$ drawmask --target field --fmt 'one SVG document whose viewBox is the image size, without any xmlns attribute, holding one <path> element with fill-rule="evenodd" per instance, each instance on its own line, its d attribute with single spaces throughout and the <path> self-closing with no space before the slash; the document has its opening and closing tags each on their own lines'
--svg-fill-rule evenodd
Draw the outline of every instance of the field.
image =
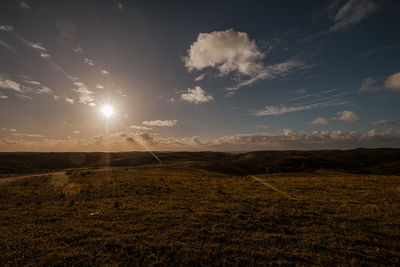
<svg viewBox="0 0 400 267">
<path fill-rule="evenodd" d="M 159 163 L 146 163 L 132 167 L 92 168 L 75 168 L 63 173 L 28 178 L 0 184 L 0 265 L 176 265 L 212 265 L 216 266 L 285 264 L 314 265 L 400 265 L 400 177 L 394 175 L 350 173 L 328 170 L 315 170 L 307 172 L 258 174 L 254 176 L 222 173 L 199 168 L 202 162 L 178 160 Z"/>
</svg>

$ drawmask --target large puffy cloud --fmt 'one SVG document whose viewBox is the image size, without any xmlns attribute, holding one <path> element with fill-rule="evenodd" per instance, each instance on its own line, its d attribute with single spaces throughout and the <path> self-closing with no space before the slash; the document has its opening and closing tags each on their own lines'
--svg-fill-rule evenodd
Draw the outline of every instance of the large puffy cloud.
<svg viewBox="0 0 400 267">
<path fill-rule="evenodd" d="M 377 8 L 377 5 L 371 0 L 348 0 L 344 5 L 339 8 L 333 18 L 335 24 L 331 28 L 332 31 L 340 31 L 346 29 L 351 26 L 358 23 L 365 18 Z"/>
<path fill-rule="evenodd" d="M 242 32 L 238 32 L 232 29 L 229 29 L 225 31 L 216 31 L 209 33 L 200 33 L 196 41 L 189 48 L 187 57 L 185 59 L 185 65 L 190 70 L 201 70 L 208 67 L 215 67 L 223 74 L 227 74 L 233 71 L 237 71 L 243 74 L 250 75 L 263 67 L 258 61 L 264 57 L 263 52 L 260 52 L 254 40 L 249 40 L 247 33 Z"/>
<path fill-rule="evenodd" d="M 385 82 L 385 88 L 389 90 L 400 92 L 400 73 L 396 73 L 390 76 L 389 76 Z"/>
<path fill-rule="evenodd" d="M 204 91 L 201 87 L 197 86 L 196 87 L 192 89 L 190 88 L 188 88 L 186 92 L 185 92 L 180 95 L 181 99 L 187 102 L 198 104 L 208 102 L 213 100 L 214 98 L 213 96 Z"/>
<path fill-rule="evenodd" d="M 333 117 L 332 120 L 340 121 L 343 122 L 348 123 L 352 123 L 357 121 L 361 119 L 352 111 L 344 110 L 346 111 L 339 112 L 337 113 L 337 117 Z"/>
<path fill-rule="evenodd" d="M 187 51 L 187 55 L 184 59 L 186 68 L 190 71 L 197 70 L 203 70 L 207 68 L 212 68 L 217 70 L 220 76 L 224 76 L 232 73 L 239 77 L 236 85 L 228 88 L 229 94 L 232 94 L 241 87 L 249 85 L 261 80 L 275 79 L 280 76 L 285 75 L 297 68 L 304 66 L 302 62 L 293 59 L 264 67 L 262 60 L 265 56 L 254 40 L 250 40 L 246 32 L 238 32 L 233 29 L 229 29 L 224 31 L 216 31 L 209 33 L 200 33 L 195 41 Z M 201 80 L 204 76 L 204 74 L 197 77 L 196 80 Z M 245 75 L 245 79 L 240 77 Z"/>
</svg>

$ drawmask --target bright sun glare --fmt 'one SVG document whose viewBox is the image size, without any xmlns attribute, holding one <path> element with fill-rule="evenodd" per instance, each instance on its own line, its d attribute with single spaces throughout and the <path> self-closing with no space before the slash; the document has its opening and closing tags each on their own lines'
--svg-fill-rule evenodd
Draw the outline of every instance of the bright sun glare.
<svg viewBox="0 0 400 267">
<path fill-rule="evenodd" d="M 114 112 L 113 108 L 111 106 L 107 105 L 107 106 L 102 107 L 101 111 L 103 115 L 103 116 L 108 117 L 112 116 Z"/>
</svg>

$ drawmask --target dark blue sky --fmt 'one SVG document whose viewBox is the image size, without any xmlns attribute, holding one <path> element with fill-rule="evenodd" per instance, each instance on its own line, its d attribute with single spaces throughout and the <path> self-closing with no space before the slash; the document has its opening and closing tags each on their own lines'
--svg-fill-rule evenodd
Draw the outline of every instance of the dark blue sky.
<svg viewBox="0 0 400 267">
<path fill-rule="evenodd" d="M 141 143 L 155 150 L 240 150 L 263 149 L 298 149 L 400 146 L 399 114 L 400 86 L 400 2 L 367 0 L 311 1 L 224 1 L 217 2 L 157 1 L 19 1 L 1 1 L 0 8 L 0 146 L 1 151 L 30 150 L 40 151 L 79 150 L 129 150 L 144 149 Z M 102 108 L 108 105 L 114 109 L 114 114 L 106 119 L 101 112 Z"/>
</svg>

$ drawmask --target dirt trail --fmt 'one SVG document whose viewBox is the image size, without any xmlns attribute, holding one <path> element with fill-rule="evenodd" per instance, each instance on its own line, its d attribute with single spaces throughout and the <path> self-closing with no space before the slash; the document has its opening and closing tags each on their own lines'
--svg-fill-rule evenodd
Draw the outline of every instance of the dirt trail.
<svg viewBox="0 0 400 267">
<path fill-rule="evenodd" d="M 66 173 L 66 171 L 59 171 L 57 172 L 44 173 L 36 174 L 32 174 L 20 176 L 16 176 L 4 178 L 0 178 L 0 185 L 3 185 L 12 182 L 24 179 L 36 177 L 54 175 L 65 175 Z M 101 169 L 87 170 L 92 172 L 105 171 L 109 171 L 114 170 L 111 168 L 99 168 Z"/>
</svg>

